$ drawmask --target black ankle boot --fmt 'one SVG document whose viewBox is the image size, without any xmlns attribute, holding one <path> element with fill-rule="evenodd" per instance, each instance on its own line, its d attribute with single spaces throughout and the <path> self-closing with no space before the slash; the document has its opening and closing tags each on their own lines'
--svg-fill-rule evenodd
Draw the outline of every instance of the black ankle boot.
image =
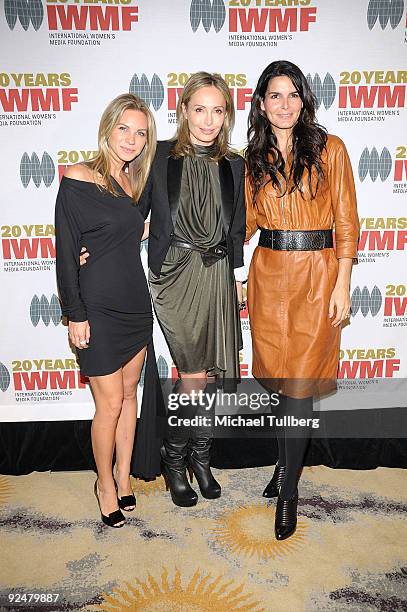
<svg viewBox="0 0 407 612">
<path fill-rule="evenodd" d="M 210 450 L 212 442 L 211 437 L 199 436 L 190 439 L 188 445 L 188 454 L 187 458 L 188 464 L 191 468 L 197 480 L 202 496 L 208 499 L 214 499 L 220 497 L 221 493 L 221 487 L 212 474 L 210 468 Z"/>
<path fill-rule="evenodd" d="M 270 481 L 266 487 L 263 492 L 263 497 L 269 498 L 278 497 L 280 488 L 283 482 L 285 475 L 285 470 L 286 470 L 285 466 L 281 466 L 277 463 L 272 477 Z"/>
<path fill-rule="evenodd" d="M 166 484 L 167 490 L 169 490 L 174 504 L 183 507 L 188 507 L 196 505 L 198 500 L 197 495 L 188 482 L 186 475 L 186 460 L 188 439 L 178 438 L 168 438 L 163 440 L 163 447 L 161 448 L 162 466 L 162 471 Z"/>
<path fill-rule="evenodd" d="M 295 532 L 297 523 L 298 490 L 289 500 L 284 500 L 279 497 L 278 498 L 275 519 L 275 534 L 277 540 L 283 540 L 288 538 Z"/>
</svg>

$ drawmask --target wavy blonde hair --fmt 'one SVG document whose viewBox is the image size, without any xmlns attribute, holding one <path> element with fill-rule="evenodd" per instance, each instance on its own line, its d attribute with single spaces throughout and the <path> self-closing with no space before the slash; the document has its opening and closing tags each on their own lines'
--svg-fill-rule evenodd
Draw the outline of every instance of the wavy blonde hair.
<svg viewBox="0 0 407 612">
<path fill-rule="evenodd" d="M 127 93 L 118 96 L 109 103 L 102 115 L 100 122 L 98 134 L 98 154 L 86 165 L 94 172 L 95 176 L 102 176 L 103 188 L 116 196 L 122 195 L 115 187 L 110 174 L 110 151 L 108 141 L 114 127 L 118 124 L 124 111 L 129 110 L 141 111 L 147 117 L 147 139 L 144 149 L 134 160 L 127 164 L 128 175 L 133 201 L 138 201 L 144 189 L 155 153 L 156 147 L 156 130 L 154 118 L 147 105 L 137 95 Z"/>
<path fill-rule="evenodd" d="M 229 138 L 234 125 L 235 115 L 234 103 L 228 86 L 225 81 L 219 74 L 200 71 L 192 75 L 187 81 L 180 97 L 178 101 L 176 114 L 178 127 L 176 134 L 173 139 L 175 143 L 172 153 L 174 157 L 194 156 L 194 150 L 190 138 L 190 134 L 187 120 L 184 116 L 182 108 L 184 104 L 187 109 L 191 98 L 195 92 L 204 87 L 213 86 L 217 88 L 222 94 L 225 100 L 225 119 L 222 127 L 215 141 L 215 151 L 212 157 L 213 161 L 218 161 L 227 155 L 233 156 L 229 146 Z"/>
</svg>

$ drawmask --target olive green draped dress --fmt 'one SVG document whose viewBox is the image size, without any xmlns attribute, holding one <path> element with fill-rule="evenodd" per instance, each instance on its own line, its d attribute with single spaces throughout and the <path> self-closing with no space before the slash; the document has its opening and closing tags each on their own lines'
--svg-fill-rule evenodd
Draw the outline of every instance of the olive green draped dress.
<svg viewBox="0 0 407 612">
<path fill-rule="evenodd" d="M 154 308 L 179 373 L 196 373 L 205 371 L 210 375 L 217 375 L 230 380 L 239 378 L 239 350 L 242 346 L 240 323 L 234 276 L 227 256 L 208 267 L 204 266 L 199 252 L 174 246 L 170 246 L 158 278 L 150 270 L 149 279 Z M 191 242 L 204 249 L 214 246 L 225 239 L 222 220 L 221 195 L 218 164 L 210 159 L 211 148 L 206 147 L 196 147 L 196 156 L 184 158 L 180 194 L 180 203 L 175 228 L 175 239 Z"/>
</svg>

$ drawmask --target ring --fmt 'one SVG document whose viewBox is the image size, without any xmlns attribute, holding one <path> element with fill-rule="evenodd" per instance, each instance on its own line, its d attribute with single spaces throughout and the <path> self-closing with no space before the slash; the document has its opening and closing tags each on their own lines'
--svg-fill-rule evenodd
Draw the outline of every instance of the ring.
<svg viewBox="0 0 407 612">
<path fill-rule="evenodd" d="M 78 342 L 80 343 L 79 344 L 83 345 L 86 344 L 86 340 L 82 340 Z"/>
</svg>

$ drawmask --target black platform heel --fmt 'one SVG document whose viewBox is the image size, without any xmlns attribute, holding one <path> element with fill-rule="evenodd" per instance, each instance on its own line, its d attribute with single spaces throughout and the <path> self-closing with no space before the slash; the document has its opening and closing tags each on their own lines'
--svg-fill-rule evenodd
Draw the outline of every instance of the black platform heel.
<svg viewBox="0 0 407 612">
<path fill-rule="evenodd" d="M 189 467 L 195 475 L 196 479 L 202 495 L 207 499 L 215 499 L 221 497 L 221 487 L 213 475 L 210 469 L 210 452 L 212 441 L 211 437 L 201 437 L 191 438 L 188 443 L 188 448 L 187 461 Z"/>
<path fill-rule="evenodd" d="M 94 493 L 98 503 L 101 514 L 101 519 L 103 523 L 110 527 L 119 528 L 123 527 L 125 521 L 125 517 L 119 509 L 111 513 L 107 516 L 103 515 L 101 509 L 99 497 L 98 493 L 97 482 L 98 482 L 96 479 L 94 486 Z"/>
<path fill-rule="evenodd" d="M 275 535 L 277 540 L 283 540 L 288 538 L 293 535 L 296 529 L 297 523 L 298 490 L 296 493 L 288 500 L 284 500 L 279 497 L 278 498 L 275 519 Z"/>
<path fill-rule="evenodd" d="M 284 480 L 285 474 L 286 466 L 279 466 L 277 462 L 272 478 L 266 487 L 263 492 L 263 497 L 268 498 L 278 497 L 280 488 Z"/>
<path fill-rule="evenodd" d="M 168 438 L 163 440 L 163 447 L 161 448 L 162 466 L 162 472 L 166 485 L 166 489 L 170 491 L 171 497 L 174 504 L 181 507 L 191 507 L 196 505 L 199 497 L 189 484 L 186 474 L 186 459 L 188 439 Z M 189 472 L 191 483 L 192 481 L 191 472 Z"/>
</svg>

